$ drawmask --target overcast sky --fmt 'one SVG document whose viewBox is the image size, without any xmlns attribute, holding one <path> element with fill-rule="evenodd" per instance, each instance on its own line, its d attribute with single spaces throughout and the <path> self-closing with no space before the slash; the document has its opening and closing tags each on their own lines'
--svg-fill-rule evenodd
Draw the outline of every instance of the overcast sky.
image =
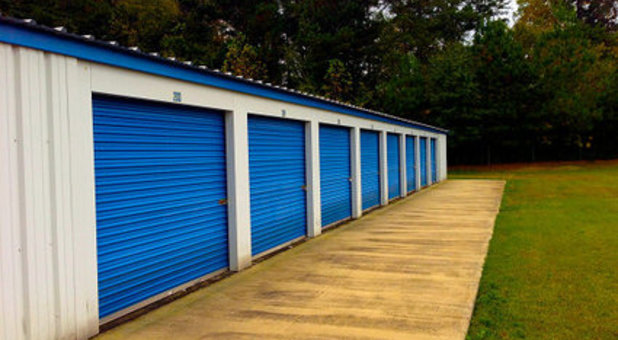
<svg viewBox="0 0 618 340">
<path fill-rule="evenodd" d="M 509 25 L 512 26 L 514 23 L 514 16 L 516 11 L 518 7 L 517 2 L 517 0 L 510 0 L 509 9 L 509 13 L 505 16 L 507 17 L 509 21 Z"/>
</svg>

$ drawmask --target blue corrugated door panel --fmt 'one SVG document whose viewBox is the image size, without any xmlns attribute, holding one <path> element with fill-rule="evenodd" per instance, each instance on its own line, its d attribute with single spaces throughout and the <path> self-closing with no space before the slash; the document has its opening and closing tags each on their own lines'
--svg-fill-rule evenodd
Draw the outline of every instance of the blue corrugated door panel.
<svg viewBox="0 0 618 340">
<path fill-rule="evenodd" d="M 227 207 L 218 201 L 226 198 L 226 175 L 224 118 L 221 113 L 177 105 L 95 96 L 93 102 L 98 268 L 99 316 L 104 317 L 168 290 L 215 271 L 228 267 L 228 236 Z"/>
<path fill-rule="evenodd" d="M 415 152 L 415 138 L 412 136 L 406 136 L 406 168 L 407 188 L 408 192 L 416 190 L 416 183 Z"/>
<path fill-rule="evenodd" d="M 420 172 L 421 186 L 423 187 L 427 185 L 428 184 L 427 179 L 427 141 L 426 137 L 421 137 L 420 139 L 420 143 L 419 147 L 420 151 Z"/>
<path fill-rule="evenodd" d="M 305 123 L 297 121 L 251 115 L 248 120 L 251 223 L 252 253 L 255 255 L 302 236 L 306 235 L 306 220 Z"/>
<path fill-rule="evenodd" d="M 393 134 L 389 133 L 387 136 L 387 157 L 388 179 L 388 186 L 389 200 L 400 196 L 400 152 L 399 137 L 397 134 Z"/>
<path fill-rule="evenodd" d="M 374 131 L 361 130 L 361 186 L 362 208 L 364 210 L 380 205 L 380 170 L 379 133 Z"/>
<path fill-rule="evenodd" d="M 351 180 L 350 129 L 348 128 L 328 125 L 320 125 L 319 137 L 320 173 L 321 221 L 323 227 L 348 218 L 352 216 L 351 197 Z"/>
<path fill-rule="evenodd" d="M 430 141 L 430 151 L 431 171 L 431 182 L 434 183 L 437 181 L 437 173 L 436 152 L 436 140 L 432 138 Z"/>
</svg>

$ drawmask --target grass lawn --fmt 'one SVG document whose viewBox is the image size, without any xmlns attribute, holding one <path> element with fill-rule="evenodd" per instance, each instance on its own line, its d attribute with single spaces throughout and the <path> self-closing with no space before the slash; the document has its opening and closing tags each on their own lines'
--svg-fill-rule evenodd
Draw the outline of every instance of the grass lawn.
<svg viewBox="0 0 618 340">
<path fill-rule="evenodd" d="M 618 339 L 618 160 L 610 162 L 541 164 L 481 169 L 456 169 L 449 174 L 449 178 L 500 178 L 508 181 L 490 246 L 467 339 Z"/>
</svg>

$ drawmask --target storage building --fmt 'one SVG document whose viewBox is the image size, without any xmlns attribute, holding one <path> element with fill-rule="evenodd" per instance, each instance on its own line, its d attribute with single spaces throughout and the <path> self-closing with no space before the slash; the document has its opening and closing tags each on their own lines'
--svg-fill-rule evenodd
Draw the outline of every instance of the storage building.
<svg viewBox="0 0 618 340">
<path fill-rule="evenodd" d="M 317 236 L 326 228 L 350 219 L 446 178 L 446 130 L 274 85 L 232 75 L 129 48 L 65 32 L 63 28 L 46 28 L 28 20 L 0 18 L 0 283 L 0 339 L 86 338 L 99 333 L 99 326 L 224 272 L 245 269 L 252 261 L 296 241 Z"/>
</svg>

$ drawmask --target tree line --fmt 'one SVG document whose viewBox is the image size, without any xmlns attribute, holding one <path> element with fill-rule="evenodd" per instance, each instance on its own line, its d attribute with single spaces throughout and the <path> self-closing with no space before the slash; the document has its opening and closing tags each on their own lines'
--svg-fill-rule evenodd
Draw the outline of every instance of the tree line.
<svg viewBox="0 0 618 340">
<path fill-rule="evenodd" d="M 4 15 L 34 19 L 41 24 L 66 27 L 71 32 L 94 35 L 99 39 L 116 41 L 126 46 L 136 46 L 145 51 L 152 51 L 251 78 L 263 80 L 450 129 L 449 158 L 450 164 L 609 158 L 618 157 L 618 2 L 614 0 L 519 0 L 518 20 L 511 26 L 502 19 L 508 0 L 198 0 L 0 0 L 0 12 Z"/>
</svg>

